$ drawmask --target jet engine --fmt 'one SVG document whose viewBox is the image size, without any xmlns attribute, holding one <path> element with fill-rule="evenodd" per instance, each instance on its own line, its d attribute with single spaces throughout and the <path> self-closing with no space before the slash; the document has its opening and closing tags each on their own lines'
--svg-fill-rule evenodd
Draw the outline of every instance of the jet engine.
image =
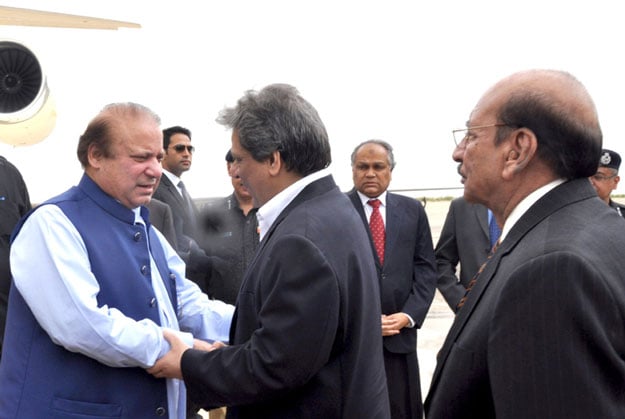
<svg viewBox="0 0 625 419">
<path fill-rule="evenodd" d="M 35 144 L 45 139 L 52 131 L 56 122 L 56 112 L 55 105 L 47 85 L 46 76 L 38 59 L 30 49 L 18 42 L 0 40 L 0 141 L 6 143 L 17 146 Z"/>
</svg>

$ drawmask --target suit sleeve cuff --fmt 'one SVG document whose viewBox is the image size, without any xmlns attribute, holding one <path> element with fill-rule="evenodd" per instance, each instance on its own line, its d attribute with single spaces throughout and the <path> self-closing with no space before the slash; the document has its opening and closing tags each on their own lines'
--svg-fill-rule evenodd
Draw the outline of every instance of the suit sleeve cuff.
<svg viewBox="0 0 625 419">
<path fill-rule="evenodd" d="M 405 327 L 413 328 L 415 327 L 415 323 L 411 316 L 406 313 L 401 312 L 403 313 L 402 314 L 406 316 L 408 318 L 409 324 Z"/>
</svg>

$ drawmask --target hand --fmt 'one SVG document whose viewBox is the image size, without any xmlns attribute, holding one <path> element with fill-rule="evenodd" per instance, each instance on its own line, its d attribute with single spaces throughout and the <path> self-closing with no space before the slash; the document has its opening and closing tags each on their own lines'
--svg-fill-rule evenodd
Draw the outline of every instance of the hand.
<svg viewBox="0 0 625 419">
<path fill-rule="evenodd" d="M 182 354 L 190 347 L 183 342 L 176 334 L 169 330 L 163 328 L 163 335 L 168 342 L 170 343 L 171 347 L 170 351 L 168 352 L 156 362 L 154 366 L 148 369 L 147 372 L 158 378 L 175 378 L 182 379 L 181 362 Z"/>
<path fill-rule="evenodd" d="M 405 327 L 409 324 L 409 319 L 405 314 L 401 313 L 395 313 L 390 315 L 382 315 L 381 321 L 382 327 L 382 336 L 390 336 L 399 334 L 401 329 Z"/>
<path fill-rule="evenodd" d="M 227 345 L 222 342 L 218 341 L 216 341 L 212 344 L 209 343 L 205 341 L 197 339 L 194 339 L 194 344 L 193 349 L 205 351 L 209 352 L 213 350 L 221 348 L 227 346 Z"/>
</svg>

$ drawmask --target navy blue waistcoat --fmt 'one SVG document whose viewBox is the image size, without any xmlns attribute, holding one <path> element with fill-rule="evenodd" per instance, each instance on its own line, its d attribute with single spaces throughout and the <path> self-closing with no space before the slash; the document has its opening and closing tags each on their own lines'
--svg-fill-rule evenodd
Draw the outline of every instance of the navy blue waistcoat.
<svg viewBox="0 0 625 419">
<path fill-rule="evenodd" d="M 89 357 L 69 351 L 53 343 L 48 335 L 39 325 L 16 287 L 11 285 L 8 317 L 0 371 L 0 418 L 60 418 L 97 417 L 134 419 L 167 416 L 166 380 L 154 378 L 141 368 L 134 367 L 118 368 L 107 366 Z M 100 289 L 97 299 L 99 305 L 118 309 L 127 316 L 136 320 L 148 318 L 160 325 L 159 309 L 151 283 L 151 268 L 144 226 L 134 224 L 134 213 L 103 192 L 88 176 L 84 175 L 77 186 L 43 204 L 54 204 L 60 207 L 79 232 L 86 246 L 92 271 L 98 282 Z M 148 222 L 152 255 L 163 278 L 172 303 L 176 308 L 175 277 L 168 268 L 163 250 Z M 142 216 L 148 220 L 148 209 L 141 207 Z M 14 235 L 18 234 L 28 214 L 16 228 Z M 45 282 L 45 277 L 32 280 Z"/>
</svg>

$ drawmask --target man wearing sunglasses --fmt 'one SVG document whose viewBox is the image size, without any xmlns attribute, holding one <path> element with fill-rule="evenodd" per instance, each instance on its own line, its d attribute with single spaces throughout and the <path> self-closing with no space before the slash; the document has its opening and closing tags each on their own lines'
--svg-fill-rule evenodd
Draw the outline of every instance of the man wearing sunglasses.
<svg viewBox="0 0 625 419">
<path fill-rule="evenodd" d="M 184 236 L 195 239 L 194 235 L 197 231 L 197 210 L 184 185 L 181 178 L 182 174 L 190 169 L 194 148 L 191 144 L 191 133 L 189 129 L 177 125 L 163 130 L 163 141 L 164 157 L 162 161 L 163 173 L 160 183 L 153 197 L 167 203 L 171 208 L 177 223 L 181 229 Z M 188 239 L 179 238 L 179 240 L 186 240 L 182 245 L 182 249 L 188 248 Z"/>
</svg>

